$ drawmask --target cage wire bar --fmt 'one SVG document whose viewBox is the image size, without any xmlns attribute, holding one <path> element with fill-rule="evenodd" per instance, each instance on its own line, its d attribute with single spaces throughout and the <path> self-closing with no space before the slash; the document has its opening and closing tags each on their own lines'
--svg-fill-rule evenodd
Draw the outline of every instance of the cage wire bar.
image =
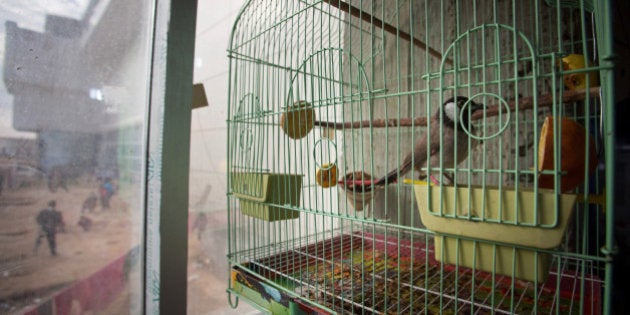
<svg viewBox="0 0 630 315">
<path fill-rule="evenodd" d="M 613 181 L 614 177 L 612 38 L 608 1 L 570 0 L 506 1 L 493 0 L 392 1 L 324 0 L 251 0 L 243 7 L 233 27 L 228 53 L 229 58 L 227 195 L 228 201 L 228 258 L 231 270 L 227 291 L 230 304 L 236 308 L 240 299 L 272 314 L 424 314 L 487 313 L 606 314 L 610 312 L 613 254 Z"/>
</svg>

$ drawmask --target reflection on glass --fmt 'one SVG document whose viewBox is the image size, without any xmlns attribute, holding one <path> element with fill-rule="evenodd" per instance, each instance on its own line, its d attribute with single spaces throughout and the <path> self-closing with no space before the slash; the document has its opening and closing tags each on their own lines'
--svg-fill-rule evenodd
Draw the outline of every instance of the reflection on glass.
<svg viewBox="0 0 630 315">
<path fill-rule="evenodd" d="M 140 249 L 143 223 L 143 174 L 150 47 L 151 1 L 99 0 L 53 0 L 27 4 L 20 0 L 2 0 L 0 4 L 0 64 L 3 76 L 0 82 L 0 314 L 79 314 L 84 312 L 116 314 L 137 313 L 141 311 Z"/>
</svg>

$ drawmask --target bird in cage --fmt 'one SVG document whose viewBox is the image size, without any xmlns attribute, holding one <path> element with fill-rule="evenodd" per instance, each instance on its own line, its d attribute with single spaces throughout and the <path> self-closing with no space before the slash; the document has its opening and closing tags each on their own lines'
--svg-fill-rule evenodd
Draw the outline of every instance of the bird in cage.
<svg viewBox="0 0 630 315">
<path fill-rule="evenodd" d="M 471 143 L 470 147 L 473 148 L 481 142 L 476 139 L 472 138 L 468 134 L 474 134 L 475 130 L 471 123 L 472 116 L 475 112 L 486 109 L 484 105 L 473 101 L 463 96 L 458 96 L 447 99 L 440 108 L 429 121 L 429 135 L 426 133 L 417 140 L 414 146 L 413 152 L 408 154 L 398 168 L 390 172 L 386 176 L 375 181 L 372 185 L 381 186 L 396 181 L 399 177 L 408 172 L 413 168 L 418 172 L 420 179 L 426 178 L 426 174 L 422 169 L 428 166 L 434 167 L 453 168 L 465 160 L 469 153 L 469 140 Z M 442 171 L 443 184 L 452 184 L 453 179 Z M 429 179 L 435 184 L 441 183 L 432 174 Z M 427 166 L 427 150 L 430 150 L 430 159 Z M 439 163 L 442 158 L 442 164 Z"/>
</svg>

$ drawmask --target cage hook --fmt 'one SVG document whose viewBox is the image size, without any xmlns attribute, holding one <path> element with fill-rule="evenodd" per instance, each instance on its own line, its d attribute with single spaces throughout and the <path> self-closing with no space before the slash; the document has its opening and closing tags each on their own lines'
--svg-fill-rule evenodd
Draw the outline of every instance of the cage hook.
<svg viewBox="0 0 630 315">
<path fill-rule="evenodd" d="M 228 297 L 228 302 L 229 304 L 232 309 L 236 309 L 238 306 L 239 300 L 238 296 L 235 296 L 235 303 L 232 302 L 232 296 L 230 291 L 227 291 Z"/>
</svg>

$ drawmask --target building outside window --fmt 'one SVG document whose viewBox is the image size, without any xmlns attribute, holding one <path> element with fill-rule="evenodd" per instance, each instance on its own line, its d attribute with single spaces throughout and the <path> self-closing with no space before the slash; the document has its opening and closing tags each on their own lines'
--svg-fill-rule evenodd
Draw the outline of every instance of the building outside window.
<svg viewBox="0 0 630 315">
<path fill-rule="evenodd" d="M 182 230 L 172 227 L 180 221 L 164 220 L 165 208 L 187 220 L 186 201 L 169 201 L 180 196 L 188 197 L 187 190 L 173 191 L 166 198 L 161 194 L 164 182 L 174 182 L 163 169 L 175 138 L 187 143 L 188 131 L 173 134 L 173 138 L 165 139 L 168 120 L 178 115 L 168 114 L 180 107 L 189 109 L 192 72 L 193 38 L 196 9 L 196 1 L 184 1 L 174 4 L 168 1 L 80 0 L 75 1 L 55 0 L 26 3 L 16 0 L 0 2 L 0 66 L 2 73 L 0 84 L 0 314 L 131 314 L 164 312 L 185 309 L 185 296 L 176 303 L 168 303 L 171 297 L 162 269 L 171 268 L 172 279 L 185 279 L 185 268 L 172 268 L 163 248 L 164 241 L 159 236 L 160 226 L 169 230 L 180 246 L 185 243 L 185 223 Z M 170 78 L 187 76 L 183 87 L 171 83 Z M 172 55 L 173 40 L 179 40 L 181 50 L 176 57 Z M 176 165 L 169 166 L 173 171 L 188 170 L 187 158 L 180 168 Z M 188 129 L 189 111 L 178 127 Z M 171 255 L 175 261 L 187 262 L 184 255 Z M 193 18 L 177 17 L 175 12 L 188 12 Z M 168 64 L 171 59 L 178 59 L 178 69 Z"/>
</svg>

